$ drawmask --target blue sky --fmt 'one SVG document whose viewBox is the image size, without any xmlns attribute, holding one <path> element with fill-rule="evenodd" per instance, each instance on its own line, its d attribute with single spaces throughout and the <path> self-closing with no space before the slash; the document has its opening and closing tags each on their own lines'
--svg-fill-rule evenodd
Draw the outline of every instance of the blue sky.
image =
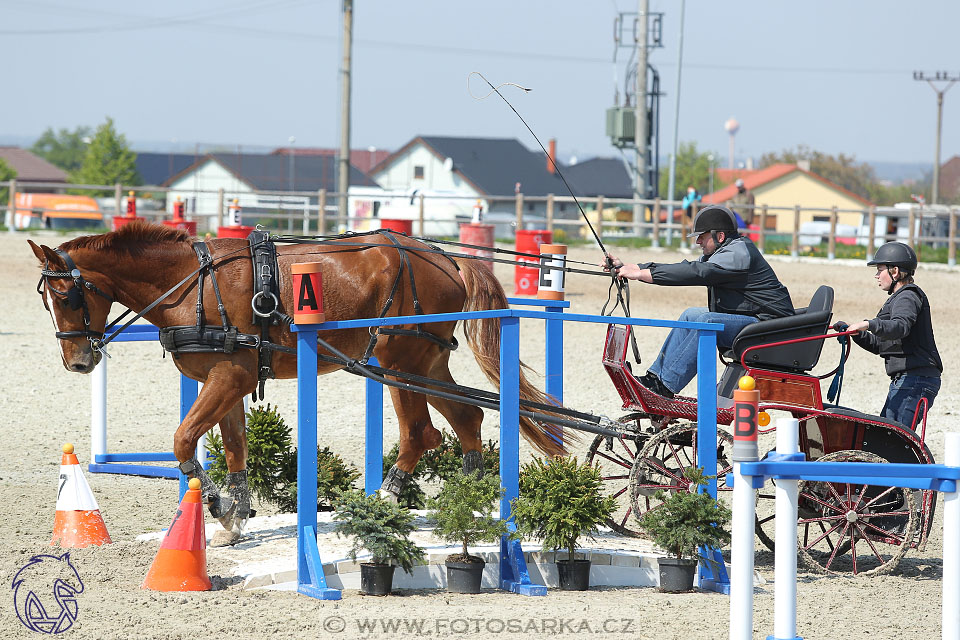
<svg viewBox="0 0 960 640">
<path fill-rule="evenodd" d="M 340 1 L 256 0 L 144 3 L 103 0 L 0 0 L 0 36 L 11 62 L 0 103 L 0 141 L 39 135 L 46 127 L 96 126 L 109 116 L 134 145 L 175 143 L 186 149 L 197 143 L 283 146 L 294 135 L 297 147 L 338 145 Z M 864 161 L 933 162 L 937 102 L 929 85 L 912 79 L 912 70 L 960 72 L 960 1 L 938 0 L 910 4 L 889 1 L 725 2 L 686 0 L 679 138 L 726 157 L 727 137 L 722 125 L 730 116 L 738 119 L 737 156 L 754 156 L 803 144 L 825 152 L 851 154 Z M 518 138 L 531 149 L 536 143 L 508 107 L 495 98 L 477 102 L 467 91 L 468 73 L 479 70 L 494 83 L 513 82 L 533 88 L 532 93 L 504 92 L 542 140 L 557 137 L 561 158 L 617 155 L 604 134 L 604 110 L 613 105 L 616 76 L 622 89 L 627 49 L 620 49 L 614 66 L 613 22 L 618 11 L 636 11 L 637 2 L 620 0 L 572 1 L 486 0 L 482 2 L 355 0 L 353 146 L 396 149 L 417 134 Z M 650 60 L 662 76 L 661 153 L 672 149 L 680 1 L 650 0 L 650 11 L 663 12 L 663 48 L 652 50 Z M 942 160 L 960 153 L 960 85 L 945 97 Z"/>
</svg>

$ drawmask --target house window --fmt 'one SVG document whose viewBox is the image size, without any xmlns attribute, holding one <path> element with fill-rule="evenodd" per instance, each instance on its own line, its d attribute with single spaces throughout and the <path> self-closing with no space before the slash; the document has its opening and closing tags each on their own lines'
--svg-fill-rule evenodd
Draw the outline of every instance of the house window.
<svg viewBox="0 0 960 640">
<path fill-rule="evenodd" d="M 535 211 L 535 203 L 527 203 L 527 211 L 531 212 Z"/>
<path fill-rule="evenodd" d="M 830 220 L 830 216 L 814 215 L 813 217 L 813 221 L 816 222 L 829 222 Z"/>
<path fill-rule="evenodd" d="M 421 165 L 414 165 L 414 179 L 424 179 L 424 167 Z"/>
<path fill-rule="evenodd" d="M 565 203 L 560 203 L 559 208 L 560 212 L 565 212 L 567 208 L 567 204 Z"/>
</svg>

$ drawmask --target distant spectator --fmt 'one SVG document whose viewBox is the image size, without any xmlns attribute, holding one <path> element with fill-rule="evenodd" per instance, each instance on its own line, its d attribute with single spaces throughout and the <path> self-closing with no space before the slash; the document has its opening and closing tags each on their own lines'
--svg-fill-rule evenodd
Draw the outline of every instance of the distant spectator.
<svg viewBox="0 0 960 640">
<path fill-rule="evenodd" d="M 687 192 L 682 201 L 682 207 L 688 220 L 693 220 L 696 213 L 697 205 L 702 200 L 702 197 L 694 186 L 689 186 Z"/>
<path fill-rule="evenodd" d="M 730 206 L 744 222 L 744 227 L 748 226 L 753 223 L 755 208 L 754 210 L 755 200 L 753 193 L 746 188 L 743 179 L 737 179 L 735 183 L 738 192 L 733 196 L 729 202 Z"/>
</svg>

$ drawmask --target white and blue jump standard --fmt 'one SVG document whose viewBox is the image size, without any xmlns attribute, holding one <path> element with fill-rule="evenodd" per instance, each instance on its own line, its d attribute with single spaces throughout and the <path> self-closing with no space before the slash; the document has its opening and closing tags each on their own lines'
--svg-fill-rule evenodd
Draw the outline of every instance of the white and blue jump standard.
<svg viewBox="0 0 960 640">
<path fill-rule="evenodd" d="M 174 452 L 109 453 L 107 443 L 107 357 L 103 357 L 94 370 L 91 379 L 91 462 L 88 466 L 88 472 L 159 477 L 179 479 L 180 485 L 179 493 L 181 498 L 187 489 L 187 479 L 176 466 L 169 467 L 141 464 L 147 462 L 177 462 Z M 112 342 L 159 342 L 158 328 L 150 324 L 133 324 L 115 336 Z M 180 379 L 179 414 L 181 423 L 198 397 L 199 383 L 181 374 Z M 198 443 L 197 456 L 205 468 L 209 468 L 206 449 L 206 438 L 202 437 Z"/>
<path fill-rule="evenodd" d="M 798 483 L 800 479 L 931 490 L 944 493 L 942 608 L 942 639 L 960 640 L 960 493 L 957 488 L 960 477 L 960 433 L 945 434 L 945 464 L 922 464 L 806 461 L 798 446 L 798 420 L 786 417 L 777 422 L 777 451 L 758 462 L 756 454 L 756 428 L 753 429 L 754 450 L 753 461 L 743 458 L 735 463 L 734 470 L 727 480 L 734 486 L 731 566 L 730 640 L 746 640 L 752 638 L 753 620 L 754 519 L 755 511 L 754 489 L 761 487 L 767 479 L 776 479 L 776 510 L 775 535 L 777 540 L 796 540 L 798 517 Z M 796 620 L 797 614 L 796 545 L 777 543 L 775 554 L 775 610 L 774 633 L 766 640 L 798 640 Z"/>
<path fill-rule="evenodd" d="M 311 325 L 291 325 L 291 331 L 297 332 L 298 356 L 298 546 L 298 592 L 320 599 L 333 600 L 341 598 L 341 591 L 327 587 L 317 545 L 317 521 L 316 456 L 303 454 L 317 450 L 317 332 L 322 330 L 387 326 L 499 317 L 501 326 L 500 367 L 500 475 L 504 493 L 500 507 L 501 518 L 510 519 L 510 502 L 519 494 L 519 354 L 520 320 L 524 318 L 547 321 L 547 392 L 562 400 L 562 321 L 693 329 L 699 331 L 698 354 L 698 453 L 700 464 L 707 470 L 716 470 L 716 333 L 723 327 L 717 324 L 560 313 L 566 302 L 540 301 L 548 310 L 542 311 L 516 309 L 335 321 Z M 366 403 L 368 414 L 365 489 L 369 492 L 378 490 L 382 477 L 382 389 L 378 383 L 368 383 Z M 531 584 L 520 543 L 504 537 L 501 541 L 500 588 L 523 595 L 546 595 L 546 586 Z M 718 550 L 700 550 L 720 562 L 715 573 L 708 568 L 718 564 L 704 561 L 701 570 L 701 586 L 727 592 L 729 587 Z M 706 489 L 715 499 L 717 486 L 714 478 Z M 537 302 L 523 299 L 523 305 Z"/>
</svg>

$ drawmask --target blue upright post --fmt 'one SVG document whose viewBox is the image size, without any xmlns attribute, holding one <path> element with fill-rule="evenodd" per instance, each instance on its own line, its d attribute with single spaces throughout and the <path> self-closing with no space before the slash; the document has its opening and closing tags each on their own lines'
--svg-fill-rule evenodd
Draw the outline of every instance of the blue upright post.
<svg viewBox="0 0 960 640">
<path fill-rule="evenodd" d="M 342 592 L 327 587 L 317 544 L 317 451 L 317 329 L 298 329 L 297 340 L 298 429 L 297 514 L 297 570 L 298 592 L 321 600 L 339 600 Z"/>
<path fill-rule="evenodd" d="M 379 490 L 382 483 L 383 455 L 383 384 L 368 378 L 365 383 L 366 403 L 365 461 L 364 478 L 365 492 L 369 495 Z M 369 365 L 378 366 L 379 364 L 376 358 L 370 358 Z"/>
<path fill-rule="evenodd" d="M 563 400 L 564 374 L 564 360 L 563 356 L 564 334 L 564 321 L 558 318 L 545 320 L 545 329 L 546 351 L 545 358 L 546 392 L 555 398 L 561 404 Z M 563 307 L 557 306 L 548 306 L 545 310 L 551 313 L 563 314 Z"/>
<path fill-rule="evenodd" d="M 698 342 L 697 402 L 698 414 L 697 460 L 706 475 L 717 476 L 717 451 L 718 435 L 717 428 L 716 333 L 712 331 L 700 331 Z M 701 555 L 707 558 L 707 562 L 701 562 L 699 571 L 701 588 L 730 594 L 730 585 L 720 550 L 704 547 L 699 550 Z M 717 479 L 715 477 L 709 481 L 705 490 L 715 499 L 717 498 Z"/>
<path fill-rule="evenodd" d="M 510 501 L 519 496 L 519 340 L 520 330 L 518 317 L 503 317 L 501 322 L 500 369 L 500 464 L 501 486 L 504 490 L 500 505 L 500 518 L 509 519 L 511 515 Z M 500 588 L 524 595 L 546 595 L 546 586 L 531 584 L 519 541 L 511 540 L 505 535 L 501 537 Z M 509 528 L 514 529 L 512 522 Z"/>
<path fill-rule="evenodd" d="M 181 374 L 180 379 L 180 421 L 183 422 L 198 397 L 198 393 L 199 383 Z M 185 474 L 179 473 L 179 499 L 182 500 L 188 488 L 188 478 Z M 205 456 L 200 460 L 201 464 L 205 462 Z"/>
</svg>

